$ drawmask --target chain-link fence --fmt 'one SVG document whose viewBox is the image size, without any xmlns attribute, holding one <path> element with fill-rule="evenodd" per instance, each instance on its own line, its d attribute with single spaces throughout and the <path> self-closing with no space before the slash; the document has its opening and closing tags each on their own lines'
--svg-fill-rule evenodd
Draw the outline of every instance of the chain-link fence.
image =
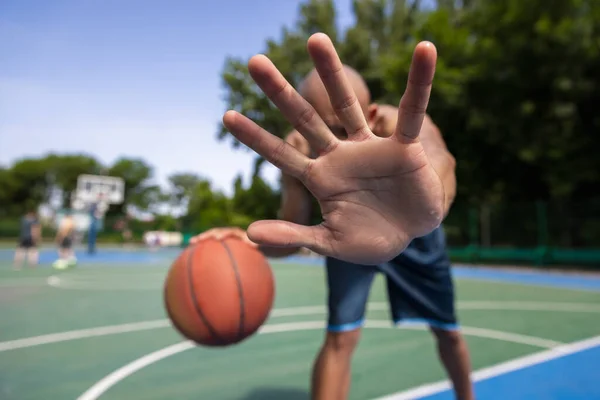
<svg viewBox="0 0 600 400">
<path fill-rule="evenodd" d="M 467 261 L 530 262 L 537 264 L 591 264 L 600 266 L 600 198 L 587 200 L 536 202 L 522 203 L 469 205 L 457 203 L 453 207 L 444 224 L 448 243 L 455 259 Z"/>
</svg>

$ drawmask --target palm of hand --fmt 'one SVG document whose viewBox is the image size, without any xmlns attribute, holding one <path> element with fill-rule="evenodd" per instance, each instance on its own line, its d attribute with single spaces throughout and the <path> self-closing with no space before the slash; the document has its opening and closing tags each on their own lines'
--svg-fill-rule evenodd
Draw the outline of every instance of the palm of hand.
<svg viewBox="0 0 600 400">
<path fill-rule="evenodd" d="M 323 218 L 323 225 L 331 234 L 322 238 L 332 255 L 337 258 L 352 258 L 353 262 L 368 263 L 386 261 L 399 253 L 413 238 L 426 234 L 439 225 L 443 213 L 444 191 L 440 178 L 431 166 L 420 144 L 416 143 L 407 146 L 393 140 L 374 137 L 368 140 L 359 142 L 343 142 L 333 151 L 316 159 L 307 176 L 303 178 L 306 186 L 315 196 L 319 202 Z M 375 252 L 381 254 L 381 260 L 372 259 Z"/>
<path fill-rule="evenodd" d="M 251 75 L 261 88 L 306 139 L 319 156 L 315 159 L 309 159 L 279 139 L 265 131 L 248 119 L 234 112 L 225 113 L 224 123 L 235 136 L 285 172 L 300 179 L 319 201 L 324 222 L 317 226 L 309 227 L 282 221 L 259 221 L 248 228 L 248 236 L 257 243 L 272 246 L 303 246 L 324 255 L 362 264 L 374 264 L 390 260 L 402 251 L 413 238 L 426 234 L 439 225 L 443 214 L 444 190 L 440 179 L 429 162 L 418 137 L 424 117 L 435 65 L 435 50 L 432 45 L 417 46 L 406 92 L 401 102 L 396 134 L 389 138 L 376 137 L 368 128 L 353 91 L 346 80 L 338 56 L 327 36 L 316 34 L 309 41 L 309 50 L 336 112 L 349 135 L 347 141 L 338 141 L 312 108 L 287 82 L 266 57 L 255 57 L 249 64 Z"/>
</svg>

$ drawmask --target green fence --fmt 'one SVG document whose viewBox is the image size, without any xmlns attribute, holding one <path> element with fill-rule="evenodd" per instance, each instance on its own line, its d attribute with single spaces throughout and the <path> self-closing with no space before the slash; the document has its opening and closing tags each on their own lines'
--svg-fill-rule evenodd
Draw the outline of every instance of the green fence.
<svg viewBox="0 0 600 400">
<path fill-rule="evenodd" d="M 600 198 L 591 200 L 571 202 L 551 202 L 517 203 L 497 205 L 473 205 L 455 204 L 444 224 L 452 258 L 458 262 L 521 263 L 537 265 L 585 265 L 600 268 Z"/>
</svg>

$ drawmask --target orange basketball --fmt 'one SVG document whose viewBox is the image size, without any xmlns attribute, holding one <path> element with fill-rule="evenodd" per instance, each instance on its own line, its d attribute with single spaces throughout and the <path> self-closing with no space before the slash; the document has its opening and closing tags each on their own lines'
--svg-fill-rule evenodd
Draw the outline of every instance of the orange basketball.
<svg viewBox="0 0 600 400">
<path fill-rule="evenodd" d="M 225 346 L 238 343 L 254 334 L 267 318 L 272 307 L 274 299 L 274 280 L 271 268 L 262 253 L 237 238 L 233 238 L 220 241 L 211 239 L 202 241 L 189 247 L 182 252 L 172 265 L 166 279 L 164 289 L 164 299 L 167 312 L 176 329 L 184 336 L 202 345 L 209 346 Z"/>
</svg>

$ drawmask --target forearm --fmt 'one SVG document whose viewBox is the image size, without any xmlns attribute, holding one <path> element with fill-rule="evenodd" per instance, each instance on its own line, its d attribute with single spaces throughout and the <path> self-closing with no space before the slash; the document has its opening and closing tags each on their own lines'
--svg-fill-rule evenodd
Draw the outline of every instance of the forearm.
<svg viewBox="0 0 600 400">
<path fill-rule="evenodd" d="M 429 156 L 431 164 L 441 180 L 444 188 L 445 197 L 444 210 L 444 216 L 447 215 L 453 203 L 456 193 L 456 184 L 455 167 L 456 163 L 454 157 L 447 151 L 445 152 L 438 152 L 441 154 L 436 154 Z"/>
<path fill-rule="evenodd" d="M 455 159 L 448 149 L 438 128 L 431 121 L 427 116 L 425 128 L 421 133 L 421 142 L 432 166 L 440 178 L 444 187 L 445 196 L 444 215 L 447 215 L 456 195 L 456 174 L 455 176 L 456 163 Z"/>
</svg>

